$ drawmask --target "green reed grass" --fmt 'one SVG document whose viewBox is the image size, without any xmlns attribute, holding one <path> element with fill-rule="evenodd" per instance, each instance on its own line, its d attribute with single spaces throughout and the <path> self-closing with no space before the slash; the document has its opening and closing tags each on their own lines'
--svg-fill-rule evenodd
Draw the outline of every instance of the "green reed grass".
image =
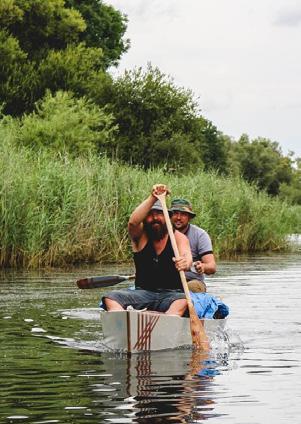
<svg viewBox="0 0 301 424">
<path fill-rule="evenodd" d="M 186 197 L 192 202 L 197 215 L 194 222 L 207 230 L 212 237 L 215 252 L 222 256 L 238 253 L 285 248 L 287 234 L 301 230 L 300 208 L 292 207 L 259 193 L 242 180 L 220 178 L 215 173 L 207 174 L 197 172 L 193 175 L 180 177 L 160 170 L 145 171 L 113 162 L 104 157 L 91 156 L 86 158 L 73 159 L 67 156 L 60 157 L 44 150 L 38 153 L 26 148 L 16 148 L 3 129 L 0 133 L 0 200 L 0 265 L 5 266 L 24 266 L 34 268 L 42 266 L 63 266 L 76 263 L 100 261 L 105 262 L 126 261 L 132 256 L 127 231 L 127 220 L 132 211 L 150 192 L 152 185 L 159 182 L 168 184 L 172 190 L 172 197 Z"/>
</svg>

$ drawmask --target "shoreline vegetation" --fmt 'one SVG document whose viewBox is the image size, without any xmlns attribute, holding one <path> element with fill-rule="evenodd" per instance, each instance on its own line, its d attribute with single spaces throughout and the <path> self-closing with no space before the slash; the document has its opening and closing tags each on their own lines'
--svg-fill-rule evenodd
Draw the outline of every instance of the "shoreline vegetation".
<svg viewBox="0 0 301 424">
<path fill-rule="evenodd" d="M 189 89 L 177 85 L 172 76 L 166 75 L 150 62 L 145 69 L 138 66 L 114 77 L 112 71 L 130 47 L 130 40 L 126 38 L 128 19 L 122 12 L 98 0 L 82 2 L 71 0 L 43 0 L 43 8 L 39 0 L 0 2 L 0 80 L 0 243 L 0 266 L 31 268 L 60 267 L 88 263 L 124 262 L 132 258 L 127 230 L 127 221 L 132 210 L 146 197 L 154 183 L 168 183 L 174 197 L 188 197 L 197 213 L 195 223 L 209 232 L 216 256 L 221 258 L 256 252 L 289 249 L 288 234 L 301 233 L 301 160 L 292 153 L 283 156 L 279 143 L 262 137 L 251 139 L 246 133 L 236 140 L 220 131 L 217 126 L 203 115 L 200 99 Z"/>
<path fill-rule="evenodd" d="M 220 258 L 262 251 L 284 250 L 289 248 L 287 235 L 301 232 L 301 206 L 293 206 L 264 194 L 240 178 L 221 177 L 215 172 L 207 173 L 201 172 L 180 176 L 161 168 L 145 170 L 110 160 L 103 155 L 90 154 L 86 157 L 75 158 L 67 154 L 61 155 L 42 149 L 38 152 L 23 146 L 18 147 L 6 136 L 0 147 L 0 189 L 1 193 L 0 224 L 1 249 L 0 267 L 24 267 L 35 269 L 42 267 L 62 267 L 84 263 L 103 263 L 128 261 L 131 257 L 130 243 L 127 233 L 127 223 L 130 213 L 146 197 L 154 183 L 165 183 L 172 189 L 172 197 L 186 197 L 191 201 L 197 214 L 194 223 L 207 230 L 212 238 L 215 253 Z"/>
</svg>

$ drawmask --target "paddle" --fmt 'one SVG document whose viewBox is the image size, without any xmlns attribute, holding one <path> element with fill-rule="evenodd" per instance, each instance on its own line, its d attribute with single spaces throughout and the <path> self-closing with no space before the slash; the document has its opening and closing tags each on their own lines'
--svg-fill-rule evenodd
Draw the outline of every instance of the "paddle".
<svg viewBox="0 0 301 424">
<path fill-rule="evenodd" d="M 197 349 L 205 350 L 209 350 L 209 345 L 208 338 L 205 331 L 203 322 L 199 320 L 193 305 L 190 294 L 186 278 L 184 271 L 179 271 L 181 280 L 185 295 L 187 301 L 190 319 L 190 327 L 191 331 L 192 341 L 194 345 Z M 168 232 L 171 242 L 174 253 L 176 258 L 180 256 L 169 215 L 166 204 L 165 198 L 166 194 L 163 193 L 154 195 L 160 200 L 162 206 Z"/>
<path fill-rule="evenodd" d="M 81 289 L 85 289 L 100 288 L 112 286 L 120 283 L 126 280 L 133 279 L 135 278 L 135 275 L 125 276 L 116 275 L 113 275 L 109 276 L 102 276 L 90 277 L 82 279 L 80 279 L 76 282 L 78 287 Z"/>
</svg>

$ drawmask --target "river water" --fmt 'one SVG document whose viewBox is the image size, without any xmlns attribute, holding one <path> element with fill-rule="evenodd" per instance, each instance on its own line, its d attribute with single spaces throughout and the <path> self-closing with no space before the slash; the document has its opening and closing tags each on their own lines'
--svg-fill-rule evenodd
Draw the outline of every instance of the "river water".
<svg viewBox="0 0 301 424">
<path fill-rule="evenodd" d="M 275 254 L 240 258 L 235 261 L 220 261 L 218 271 L 214 277 L 207 279 L 208 291 L 220 297 L 230 308 L 226 337 L 213 343 L 211 353 L 206 356 L 186 349 L 128 356 L 106 350 L 102 343 L 102 331 L 98 318 L 97 306 L 102 290 L 79 290 L 74 283 L 76 279 L 89 275 L 131 274 L 130 266 L 102 267 L 82 267 L 73 271 L 25 272 L 8 271 L 0 273 L 0 369 L 1 385 L 0 408 L 0 423 L 197 423 L 207 420 L 211 423 L 254 424 L 270 423 L 300 423 L 301 406 L 301 252 L 292 254 Z M 121 288 L 129 283 L 121 283 Z"/>
</svg>

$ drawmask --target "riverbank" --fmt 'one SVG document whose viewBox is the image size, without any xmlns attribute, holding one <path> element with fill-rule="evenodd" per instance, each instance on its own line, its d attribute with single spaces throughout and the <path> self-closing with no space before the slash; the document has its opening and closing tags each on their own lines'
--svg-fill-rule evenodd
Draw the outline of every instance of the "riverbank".
<svg viewBox="0 0 301 424">
<path fill-rule="evenodd" d="M 2 267 L 24 267 L 35 268 L 47 266 L 65 266 L 71 264 L 94 262 L 118 262 L 128 260 L 131 255 L 127 229 L 127 220 L 132 210 L 148 195 L 153 184 L 159 182 L 163 182 L 169 185 L 172 191 L 172 197 L 186 197 L 191 201 L 197 214 L 194 222 L 208 231 L 212 238 L 216 255 L 223 257 L 239 253 L 287 249 L 287 234 L 301 232 L 301 208 L 290 206 L 276 199 L 272 199 L 240 179 L 221 178 L 217 174 L 199 172 L 182 177 L 171 173 L 163 169 L 144 171 L 135 167 L 130 167 L 93 155 L 86 158 L 72 158 L 68 156 L 58 156 L 45 151 L 35 153 L 27 148 L 17 148 L 8 141 L 0 146 L 1 192 L 0 225 L 1 243 L 0 263 Z"/>
</svg>

